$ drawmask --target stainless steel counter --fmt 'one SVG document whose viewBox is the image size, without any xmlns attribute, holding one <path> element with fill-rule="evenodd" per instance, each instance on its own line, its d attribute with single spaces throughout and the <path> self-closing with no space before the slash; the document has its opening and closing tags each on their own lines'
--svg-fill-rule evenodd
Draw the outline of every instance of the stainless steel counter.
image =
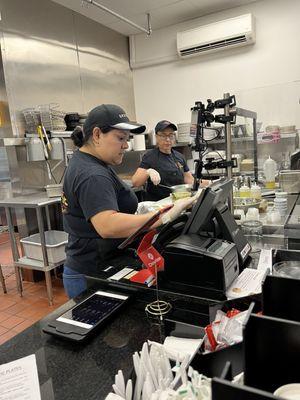
<svg viewBox="0 0 300 400">
<path fill-rule="evenodd" d="M 0 200 L 0 207 L 12 207 L 31 208 L 42 207 L 60 202 L 60 197 L 48 198 L 45 192 L 32 192 L 34 193 L 30 193 L 19 196 L 14 197 L 10 197 L 5 199 Z"/>
</svg>

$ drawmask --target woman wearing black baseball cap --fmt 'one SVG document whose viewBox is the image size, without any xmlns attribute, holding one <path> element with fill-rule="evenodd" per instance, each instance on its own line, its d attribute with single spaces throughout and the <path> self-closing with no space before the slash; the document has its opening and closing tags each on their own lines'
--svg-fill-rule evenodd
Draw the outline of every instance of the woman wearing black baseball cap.
<svg viewBox="0 0 300 400">
<path fill-rule="evenodd" d="M 117 246 L 146 222 L 154 214 L 135 215 L 138 202 L 134 192 L 116 174 L 110 166 L 121 164 L 125 150 L 129 147 L 127 141 L 130 133 L 136 134 L 144 132 L 146 126 L 130 121 L 123 109 L 118 106 L 110 104 L 103 104 L 90 111 L 82 129 L 77 127 L 72 135 L 73 142 L 80 149 L 75 152 L 69 163 L 65 176 L 63 188 L 62 203 L 64 229 L 69 235 L 68 243 L 66 247 L 66 258 L 63 276 L 64 286 L 69 297 L 74 297 L 86 289 L 86 274 L 92 274 L 110 263 L 107 261 L 117 254 Z M 174 207 L 163 215 L 156 225 L 168 222 L 174 219 L 184 210 L 192 205 L 195 199 L 189 198 L 182 202 L 178 201 Z"/>
<path fill-rule="evenodd" d="M 154 149 L 148 151 L 143 157 L 139 167 L 133 176 L 132 179 L 133 186 L 139 186 L 144 185 L 147 181 L 146 190 L 146 200 L 156 201 L 165 198 L 170 194 L 170 190 L 159 185 L 160 183 L 167 186 L 170 186 L 182 184 L 193 184 L 194 180 L 193 176 L 189 170 L 185 159 L 182 154 L 172 148 L 175 142 L 175 131 L 177 131 L 176 125 L 166 120 L 159 121 L 155 128 L 157 147 Z"/>
</svg>

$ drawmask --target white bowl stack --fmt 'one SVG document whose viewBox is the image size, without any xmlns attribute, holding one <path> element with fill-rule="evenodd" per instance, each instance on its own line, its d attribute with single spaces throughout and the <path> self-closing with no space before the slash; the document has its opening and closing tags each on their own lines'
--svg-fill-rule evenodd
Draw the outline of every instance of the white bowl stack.
<svg viewBox="0 0 300 400">
<path fill-rule="evenodd" d="M 278 192 L 275 194 L 276 196 L 274 200 L 274 206 L 275 210 L 279 212 L 280 216 L 283 217 L 286 215 L 288 206 L 287 201 L 287 193 L 285 192 Z"/>
</svg>

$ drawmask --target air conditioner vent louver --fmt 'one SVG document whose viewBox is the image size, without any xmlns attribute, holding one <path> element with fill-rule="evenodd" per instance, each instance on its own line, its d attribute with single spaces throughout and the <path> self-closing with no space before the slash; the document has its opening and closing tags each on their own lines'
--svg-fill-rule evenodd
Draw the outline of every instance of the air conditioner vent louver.
<svg viewBox="0 0 300 400">
<path fill-rule="evenodd" d="M 177 33 L 177 49 L 178 53 L 181 58 L 186 58 L 202 54 L 219 51 L 226 48 L 243 46 L 255 43 L 254 17 L 250 14 L 246 14 L 240 16 L 217 22 L 207 25 L 200 26 L 200 27 Z"/>
<path fill-rule="evenodd" d="M 180 53 L 182 55 L 190 55 L 208 51 L 209 50 L 210 50 L 227 47 L 233 45 L 237 45 L 235 44 L 246 42 L 246 39 L 247 40 L 245 36 L 238 36 L 240 37 L 236 37 L 223 40 L 199 46 L 195 46 L 195 47 L 184 50 L 181 50 Z"/>
</svg>

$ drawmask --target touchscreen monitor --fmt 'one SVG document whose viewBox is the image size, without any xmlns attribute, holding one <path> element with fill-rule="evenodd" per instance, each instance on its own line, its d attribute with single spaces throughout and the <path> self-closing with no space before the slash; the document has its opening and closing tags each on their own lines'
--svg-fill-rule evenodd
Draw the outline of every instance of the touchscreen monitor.
<svg viewBox="0 0 300 400">
<path fill-rule="evenodd" d="M 98 291 L 89 297 L 81 303 L 66 312 L 56 319 L 58 321 L 80 327 L 88 330 L 92 328 L 104 319 L 123 303 L 128 299 L 128 296 L 117 294 L 99 291 Z"/>
</svg>

